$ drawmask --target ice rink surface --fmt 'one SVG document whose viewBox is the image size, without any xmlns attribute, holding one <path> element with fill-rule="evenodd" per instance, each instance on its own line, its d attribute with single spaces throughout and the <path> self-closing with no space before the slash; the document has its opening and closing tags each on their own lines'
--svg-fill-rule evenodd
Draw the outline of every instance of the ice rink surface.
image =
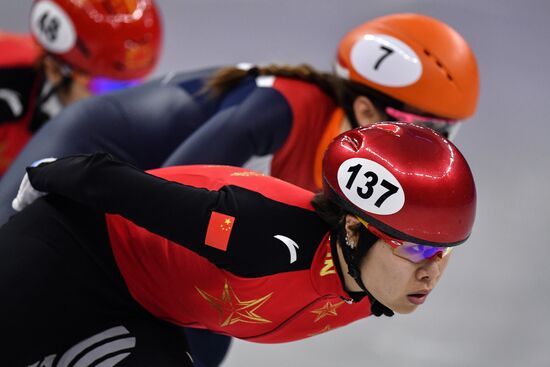
<svg viewBox="0 0 550 367">
<path fill-rule="evenodd" d="M 339 39 L 346 31 L 370 18 L 396 12 L 416 12 L 437 17 L 454 27 L 467 39 L 477 55 L 481 78 L 481 91 L 477 115 L 462 126 L 455 142 L 470 162 L 477 182 L 478 208 L 476 224 L 469 242 L 455 252 L 443 280 L 424 305 L 414 314 L 386 319 L 369 318 L 342 329 L 299 342 L 277 345 L 262 345 L 236 341 L 223 367 L 252 366 L 274 367 L 333 366 L 482 367 L 550 366 L 550 241 L 547 237 L 550 232 L 550 71 L 550 2 L 546 0 L 521 1 L 497 0 L 383 1 L 285 0 L 158 0 L 165 19 L 166 42 L 163 57 L 156 74 L 245 61 L 262 63 L 275 62 L 292 64 L 304 62 L 328 71 Z M 0 0 L 0 28 L 25 31 L 30 0 Z"/>
</svg>

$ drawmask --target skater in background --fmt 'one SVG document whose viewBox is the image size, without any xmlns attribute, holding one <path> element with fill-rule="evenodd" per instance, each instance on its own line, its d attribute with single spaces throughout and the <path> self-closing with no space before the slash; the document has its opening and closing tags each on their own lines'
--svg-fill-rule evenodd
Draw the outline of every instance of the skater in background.
<svg viewBox="0 0 550 367">
<path fill-rule="evenodd" d="M 30 34 L 17 34 L 0 30 L 0 178 L 34 133 L 47 121 L 65 107 L 91 96 L 135 85 L 152 72 L 159 58 L 162 38 L 161 21 L 156 5 L 152 0 L 140 0 L 132 3 L 118 0 L 77 2 L 68 0 L 35 0 L 30 13 Z"/>
<path fill-rule="evenodd" d="M 202 163 L 227 164 L 255 168 L 313 191 L 321 189 L 320 161 L 328 142 L 342 131 L 384 120 L 396 120 L 424 124 L 451 138 L 460 122 L 474 114 L 478 97 L 478 72 L 475 57 L 467 43 L 455 30 L 439 20 L 418 14 L 393 14 L 372 20 L 352 30 L 344 36 L 338 48 L 336 75 L 319 72 L 308 66 L 233 67 L 167 75 L 157 80 L 117 93 L 91 98 L 68 108 L 44 127 L 22 153 L 0 183 L 0 223 L 4 223 L 13 212 L 10 205 L 26 166 L 43 157 L 60 157 L 70 154 L 104 151 L 145 170 L 170 165 Z"/>
<path fill-rule="evenodd" d="M 38 99 L 44 82 L 43 74 L 38 71 L 37 64 L 41 54 L 41 50 L 30 35 L 0 31 L 0 178 L 5 171 L 31 136 L 34 126 L 38 126 L 50 117 L 41 107 L 35 110 L 34 106 Z"/>
</svg>

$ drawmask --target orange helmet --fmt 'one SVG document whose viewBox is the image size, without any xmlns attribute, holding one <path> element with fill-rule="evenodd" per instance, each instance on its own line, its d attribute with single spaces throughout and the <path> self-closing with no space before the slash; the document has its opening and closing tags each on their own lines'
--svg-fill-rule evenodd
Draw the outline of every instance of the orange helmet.
<svg viewBox="0 0 550 367">
<path fill-rule="evenodd" d="M 153 0 L 35 0 L 31 11 L 30 28 L 36 40 L 48 53 L 70 67 L 94 76 L 123 80 L 143 78 L 152 71 L 159 58 L 162 34 L 159 14 Z"/>
<path fill-rule="evenodd" d="M 476 59 L 467 42 L 453 28 L 442 22 L 431 17 L 415 14 L 393 14 L 374 19 L 355 28 L 345 35 L 339 44 L 335 69 L 338 75 L 365 85 L 394 99 L 433 115 L 457 120 L 467 118 L 473 115 L 476 109 L 479 90 L 479 80 Z"/>
</svg>

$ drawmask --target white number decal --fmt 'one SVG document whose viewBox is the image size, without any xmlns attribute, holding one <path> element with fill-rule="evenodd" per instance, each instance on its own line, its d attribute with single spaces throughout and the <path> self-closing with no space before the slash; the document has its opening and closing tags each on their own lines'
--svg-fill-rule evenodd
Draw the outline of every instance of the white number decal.
<svg viewBox="0 0 550 367">
<path fill-rule="evenodd" d="M 67 13 L 60 7 L 56 4 L 48 0 L 43 0 L 37 2 L 34 6 L 31 13 L 31 30 L 43 47 L 49 51 L 57 53 L 63 53 L 69 51 L 76 44 L 76 33 L 73 23 Z"/>
<path fill-rule="evenodd" d="M 416 82 L 422 76 L 422 65 L 419 58 L 413 49 L 403 42 L 393 37 L 386 35 L 381 35 L 367 34 L 352 47 L 351 54 L 351 61 L 357 72 L 367 79 L 384 86 L 397 87 L 401 87 L 410 85 Z"/>
<path fill-rule="evenodd" d="M 339 168 L 338 173 L 338 183 L 340 188 L 346 197 L 354 204 L 364 210 L 375 214 L 386 215 L 397 213 L 403 207 L 405 199 L 404 193 L 401 185 L 393 175 L 385 167 L 371 160 L 360 158 L 347 159 Z"/>
</svg>

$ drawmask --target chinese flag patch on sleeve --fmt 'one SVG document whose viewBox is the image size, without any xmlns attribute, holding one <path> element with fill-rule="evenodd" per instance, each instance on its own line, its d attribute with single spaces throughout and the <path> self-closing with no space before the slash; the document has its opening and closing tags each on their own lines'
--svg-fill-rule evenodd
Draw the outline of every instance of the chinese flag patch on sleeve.
<svg viewBox="0 0 550 367">
<path fill-rule="evenodd" d="M 226 252 L 231 232 L 234 224 L 235 218 L 231 216 L 213 211 L 212 212 L 207 229 L 205 240 L 205 244 Z"/>
</svg>

